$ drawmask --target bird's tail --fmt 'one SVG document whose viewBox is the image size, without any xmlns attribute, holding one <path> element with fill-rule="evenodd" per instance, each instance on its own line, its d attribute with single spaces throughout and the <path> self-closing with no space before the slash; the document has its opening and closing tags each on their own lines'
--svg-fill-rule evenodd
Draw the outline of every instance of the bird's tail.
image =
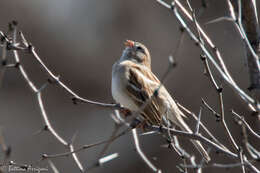
<svg viewBox="0 0 260 173">
<path fill-rule="evenodd" d="M 200 153 L 203 157 L 203 159 L 207 162 L 209 162 L 211 159 L 207 152 L 199 141 L 195 140 L 191 140 L 191 141 L 195 147 Z M 184 121 L 180 116 L 181 120 L 178 121 L 182 121 L 178 123 L 178 126 L 184 131 L 192 133 L 192 131 Z"/>
</svg>

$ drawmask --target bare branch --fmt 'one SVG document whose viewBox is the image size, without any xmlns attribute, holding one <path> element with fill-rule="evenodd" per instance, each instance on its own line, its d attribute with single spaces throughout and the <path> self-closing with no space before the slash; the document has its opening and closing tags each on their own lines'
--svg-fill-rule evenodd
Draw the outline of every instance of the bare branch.
<svg viewBox="0 0 260 173">
<path fill-rule="evenodd" d="M 47 116 L 42 100 L 41 92 L 46 86 L 47 85 L 43 85 L 41 88 L 37 89 L 37 88 L 33 82 L 31 81 L 22 65 L 20 63 L 20 59 L 17 50 L 13 50 L 15 61 L 18 66 L 17 66 L 20 71 L 20 72 L 25 80 L 28 84 L 32 90 L 37 96 L 37 98 L 41 113 L 44 121 L 47 128 L 56 139 L 63 145 L 70 148 L 71 149 L 73 149 L 73 146 L 68 144 L 54 129 L 51 125 L 51 124 Z M 15 44 L 16 43 L 17 35 L 16 25 L 14 26 L 13 37 L 13 44 Z M 80 170 L 83 170 L 75 154 L 73 157 L 75 161 L 79 167 Z"/>
<path fill-rule="evenodd" d="M 74 149 L 71 151 L 63 153 L 55 154 L 43 154 L 43 158 L 54 158 L 65 157 L 70 155 L 74 153 L 80 152 L 80 151 L 84 150 L 97 146 L 108 143 L 108 141 L 109 143 L 112 139 L 113 141 L 126 134 L 131 130 L 133 129 L 131 128 L 129 128 L 121 132 L 115 136 L 111 139 L 111 138 L 101 141 L 97 142 L 92 144 L 84 145 L 76 149 Z"/>
<path fill-rule="evenodd" d="M 236 151 L 239 151 L 239 148 L 234 139 L 226 123 L 224 116 L 224 109 L 223 100 L 223 96 L 222 92 L 223 91 L 219 92 L 219 97 L 221 108 L 221 122 L 224 127 L 225 131 L 226 132 L 229 139 L 232 145 Z"/>
<path fill-rule="evenodd" d="M 106 144 L 100 153 L 98 158 L 99 158 L 103 157 L 105 153 L 108 149 L 111 143 L 113 142 L 116 135 L 119 130 L 119 128 L 122 126 L 115 123 L 115 126 L 110 138 L 110 139 Z"/>
<path fill-rule="evenodd" d="M 50 159 L 47 159 L 48 162 L 50 166 L 54 173 L 59 173 L 58 169 L 57 168 L 54 164 Z"/>
<path fill-rule="evenodd" d="M 238 29 L 240 35 L 246 46 L 247 57 L 248 67 L 250 78 L 250 80 L 251 84 L 249 88 L 250 90 L 255 89 L 259 89 L 260 87 L 260 64 L 259 59 L 260 51 L 259 46 L 260 48 L 260 42 L 259 38 L 260 36 L 259 25 L 256 11 L 257 11 L 255 3 L 255 1 L 245 2 L 243 0 L 243 5 L 241 4 L 241 0 L 238 0 L 238 16 L 236 19 L 235 15 L 235 11 L 233 6 L 230 0 L 227 0 L 228 6 L 229 6 L 229 10 L 233 19 L 232 21 L 237 29 Z M 243 17 L 243 21 L 245 25 L 245 30 L 242 23 L 242 15 Z"/>
<path fill-rule="evenodd" d="M 255 132 L 245 120 L 242 116 L 238 115 L 234 110 L 231 110 L 231 113 L 237 117 L 238 119 L 242 121 L 242 122 L 253 135 L 259 139 L 260 139 L 260 135 Z"/>
<path fill-rule="evenodd" d="M 41 92 L 38 92 L 37 95 L 37 97 L 39 105 L 42 115 L 44 121 L 48 129 L 52 134 L 59 142 L 65 146 L 66 146 L 70 145 L 60 136 L 59 135 L 53 128 L 52 125 L 51 125 L 46 113 L 46 112 L 43 105 L 42 99 Z"/>
<path fill-rule="evenodd" d="M 37 61 L 41 66 L 54 81 L 59 84 L 59 86 L 65 90 L 67 92 L 73 96 L 73 100 L 75 101 L 79 101 L 85 103 L 91 104 L 99 106 L 104 107 L 115 109 L 120 109 L 120 105 L 116 104 L 110 104 L 93 101 L 83 98 L 78 95 L 68 87 L 61 81 L 60 82 L 60 77 L 53 74 L 50 69 L 46 66 L 36 52 L 34 47 L 27 42 L 21 31 L 20 34 L 22 38 L 23 42 L 30 50 L 34 56 Z"/>
<path fill-rule="evenodd" d="M 81 172 L 84 172 L 84 169 L 80 161 L 79 160 L 79 159 L 75 152 L 74 151 L 73 153 L 74 149 L 73 145 L 69 145 L 70 150 L 72 153 L 73 151 L 72 156 L 74 160 Z"/>
<path fill-rule="evenodd" d="M 200 43 L 198 39 L 190 29 L 187 25 L 186 23 L 179 13 L 176 7 L 176 5 L 180 11 L 191 21 L 194 22 L 192 17 L 190 14 L 181 3 L 177 0 L 173 1 L 174 2 L 170 5 L 167 3 L 161 0 L 157 0 L 160 4 L 169 9 L 173 11 L 176 17 L 182 26 L 187 32 L 191 38 L 196 43 L 200 46 L 201 49 L 204 53 L 209 59 L 222 77 L 233 90 L 236 94 L 237 94 L 248 104 L 255 105 L 255 106 L 258 110 L 260 107 L 257 103 L 257 106 L 256 103 L 253 98 L 252 98 L 248 95 L 242 90 L 239 87 L 234 81 L 226 67 L 222 57 L 216 46 L 213 44 L 211 40 L 206 34 L 199 24 L 197 26 L 201 34 L 206 41 L 209 46 L 214 50 L 215 54 L 219 61 L 221 65 L 220 67 L 211 54 L 204 45 L 204 44 Z"/>
<path fill-rule="evenodd" d="M 251 162 L 247 160 L 246 156 L 244 156 L 243 160 L 244 158 L 244 163 L 248 165 L 249 168 L 253 171 L 257 173 L 260 173 L 260 172 Z"/>
<path fill-rule="evenodd" d="M 224 149 L 228 151 L 229 151 L 225 146 L 218 141 L 215 137 L 207 128 L 201 121 L 200 124 L 200 125 L 203 129 L 210 137 L 210 138 Z M 198 120 L 198 119 L 195 114 L 190 111 L 182 105 L 181 104 L 177 102 L 177 105 L 183 110 L 193 117 L 197 122 Z"/>
<path fill-rule="evenodd" d="M 98 159 L 99 160 L 85 170 L 84 173 L 90 171 L 95 168 L 99 167 L 106 163 L 111 161 L 119 157 L 119 154 L 117 153 L 113 153 L 115 154 L 111 154 L 102 158 Z"/>
<path fill-rule="evenodd" d="M 202 109 L 200 106 L 200 111 L 198 117 L 197 124 L 196 125 L 195 134 L 198 134 L 199 132 L 200 123 L 201 119 Z"/>
<path fill-rule="evenodd" d="M 245 173 L 245 167 L 244 163 L 243 152 L 242 148 L 240 148 L 240 152 L 239 153 L 241 165 L 242 171 L 242 173 Z"/>
<path fill-rule="evenodd" d="M 236 154 L 226 150 L 220 146 L 203 136 L 199 134 L 190 133 L 173 129 L 170 129 L 166 127 L 152 126 L 147 127 L 152 130 L 157 130 L 159 132 L 165 133 L 167 134 L 169 130 L 171 134 L 174 135 L 191 139 L 197 140 L 211 147 L 216 149 L 216 150 L 224 153 L 228 156 L 237 158 L 239 156 Z"/>
<path fill-rule="evenodd" d="M 119 157 L 119 154 L 118 153 L 114 153 L 114 154 L 109 155 L 102 158 L 100 158 L 98 162 L 99 162 L 99 166 L 100 165 L 106 164 L 105 163 L 110 161 L 114 159 Z"/>
<path fill-rule="evenodd" d="M 135 147 L 137 151 L 137 152 L 140 156 L 142 159 L 151 170 L 155 172 L 159 172 L 158 173 L 162 171 L 158 169 L 157 169 L 145 155 L 141 149 L 139 142 L 138 135 L 137 136 L 137 131 L 136 129 L 132 129 L 132 133 L 134 141 Z"/>
</svg>

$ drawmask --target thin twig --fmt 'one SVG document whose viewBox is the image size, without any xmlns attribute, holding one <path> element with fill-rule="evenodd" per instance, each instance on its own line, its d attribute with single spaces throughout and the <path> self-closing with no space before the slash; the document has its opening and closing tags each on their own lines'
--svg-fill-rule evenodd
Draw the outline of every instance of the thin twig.
<svg viewBox="0 0 260 173">
<path fill-rule="evenodd" d="M 216 116 L 216 117 L 219 122 L 221 115 L 214 110 L 202 97 L 202 104 L 211 112 L 212 112 L 213 115 Z"/>
<path fill-rule="evenodd" d="M 158 173 L 162 171 L 158 169 L 157 169 L 145 155 L 141 149 L 139 142 L 138 135 L 137 136 L 137 131 L 134 127 L 134 129 L 132 129 L 132 134 L 134 141 L 135 147 L 137 151 L 137 152 L 140 156 L 142 159 L 151 170 Z"/>
<path fill-rule="evenodd" d="M 21 65 L 19 56 L 17 50 L 13 50 L 15 61 L 19 70 L 26 82 L 30 87 L 35 94 L 36 94 L 38 102 L 43 119 L 47 128 L 56 139 L 63 145 L 67 147 L 69 147 L 69 144 L 57 133 L 51 125 L 51 124 L 47 116 L 42 100 L 41 92 L 46 86 L 47 85 L 43 85 L 41 88 L 37 89 L 37 88 L 33 82 L 31 81 L 22 65 Z M 13 34 L 13 44 L 17 43 L 16 42 L 17 36 L 17 28 L 15 24 Z M 76 155 L 73 156 L 73 157 L 78 166 L 79 166 L 77 162 L 78 159 Z M 81 170 L 81 167 L 78 168 Z"/>
<path fill-rule="evenodd" d="M 2 86 L 3 78 L 4 78 L 4 74 L 6 69 L 5 66 L 7 63 L 6 56 L 7 42 L 5 42 L 3 43 L 2 52 L 2 57 L 0 65 L 1 65 L 0 74 L 0 86 Z"/>
<path fill-rule="evenodd" d="M 220 53 L 209 37 L 206 34 L 199 24 L 197 26 L 199 30 L 203 37 L 211 48 L 214 50 L 215 54 L 219 61 L 221 66 L 220 67 L 211 54 L 207 49 L 204 44 L 200 43 L 198 39 L 190 29 L 187 25 L 185 21 L 184 21 L 176 8 L 176 5 L 190 21 L 194 22 L 192 17 L 182 4 L 177 0 L 173 1 L 172 6 L 167 3 L 161 0 L 157 0 L 160 4 L 169 9 L 173 11 L 176 17 L 182 26 L 187 32 L 191 38 L 196 43 L 200 46 L 201 49 L 204 53 L 209 59 L 220 74 L 222 77 L 233 90 L 234 92 L 240 96 L 240 98 L 248 104 L 250 104 L 259 109 L 260 107 L 258 104 L 254 106 L 256 103 L 253 98 L 252 98 L 248 95 L 241 89 L 239 87 L 234 81 L 227 69 L 223 60 Z"/>
<path fill-rule="evenodd" d="M 58 169 L 57 168 L 54 164 L 50 159 L 47 159 L 48 162 L 51 168 L 54 173 L 59 173 Z"/>
<path fill-rule="evenodd" d="M 111 154 L 102 158 L 98 159 L 98 161 L 93 164 L 89 167 L 87 167 L 85 171 L 84 172 L 84 173 L 90 171 L 95 168 L 99 167 L 106 163 L 111 161 L 119 157 L 119 154 L 117 153 L 113 153 L 115 154 Z"/>
<path fill-rule="evenodd" d="M 201 56 L 201 58 L 204 63 L 206 71 L 210 80 L 210 81 L 214 87 L 219 97 L 220 111 L 221 112 L 220 116 L 221 124 L 222 124 L 227 135 L 232 145 L 237 152 L 239 149 L 227 125 L 226 124 L 224 113 L 223 95 L 223 88 L 220 88 L 216 82 L 213 76 L 207 60 L 204 56 Z M 215 114 L 216 110 L 215 112 L 212 108 L 211 109 L 207 103 L 203 100 L 204 105 L 205 105 Z"/>
<path fill-rule="evenodd" d="M 229 139 L 232 145 L 236 151 L 239 151 L 239 148 L 234 139 L 226 123 L 224 115 L 224 110 L 223 97 L 222 90 L 219 94 L 220 106 L 221 104 L 220 108 L 221 106 L 221 122 L 224 127 L 225 131 L 226 132 Z"/>
<path fill-rule="evenodd" d="M 153 126 L 149 126 L 148 128 L 155 131 L 156 129 L 159 133 L 160 132 L 168 134 L 168 129 L 173 136 L 174 135 L 191 139 L 197 140 L 213 148 L 214 148 L 219 151 L 224 153 L 228 156 L 235 158 L 239 157 L 238 156 L 238 155 L 223 148 L 217 144 L 213 142 L 209 139 L 205 137 L 200 134 L 197 134 L 186 132 L 173 129 L 169 129 L 167 127 Z"/>
<path fill-rule="evenodd" d="M 115 126 L 110 138 L 110 139 L 106 144 L 100 153 L 98 157 L 99 158 L 103 157 L 105 153 L 108 149 L 110 145 L 114 140 L 114 138 L 119 130 L 121 126 L 115 123 Z"/>
<path fill-rule="evenodd" d="M 216 91 L 220 90 L 220 89 L 215 80 L 212 73 L 210 68 L 209 65 L 208 60 L 205 55 L 201 55 L 201 59 L 204 64 L 206 72 L 207 77 L 208 76 Z"/>
<path fill-rule="evenodd" d="M 79 160 L 79 159 L 75 152 L 72 151 L 74 151 L 74 149 L 73 145 L 70 144 L 69 147 L 71 152 L 73 152 L 72 154 L 72 156 L 74 160 L 81 172 L 84 172 L 84 169 L 80 161 Z"/>
<path fill-rule="evenodd" d="M 59 142 L 65 146 L 68 146 L 69 145 L 68 142 L 65 141 L 54 129 L 51 124 L 49 120 L 46 112 L 43 105 L 42 99 L 41 92 L 38 92 L 37 95 L 37 97 L 39 105 L 42 115 L 44 121 L 47 127 L 47 128 L 51 133 Z"/>
<path fill-rule="evenodd" d="M 243 160 L 244 158 L 244 163 L 247 164 L 250 169 L 256 173 L 260 173 L 260 172 L 251 162 L 247 160 L 246 156 L 244 156 Z"/>
<path fill-rule="evenodd" d="M 260 86 L 260 66 L 259 57 L 256 53 L 257 50 L 259 45 L 252 46 L 250 42 L 255 42 L 259 41 L 259 27 L 256 9 L 256 6 L 253 5 L 253 1 L 252 1 L 245 3 L 243 2 L 246 7 L 243 9 L 247 10 L 245 15 L 243 15 L 247 25 L 248 25 L 247 29 L 247 33 L 244 28 L 242 22 L 242 9 L 241 0 L 238 0 L 238 17 L 235 16 L 235 11 L 233 6 L 230 0 L 226 0 L 228 5 L 232 20 L 231 20 L 240 35 L 243 42 L 244 42 L 246 46 L 248 65 L 251 85 L 250 88 L 252 89 L 259 88 Z M 254 30 L 253 33 L 254 33 L 250 40 L 248 39 L 247 34 L 248 32 L 252 35 L 252 31 L 249 30 Z M 249 9 L 251 8 L 255 8 L 255 9 Z"/>
<path fill-rule="evenodd" d="M 197 164 L 196 165 L 195 158 L 194 156 L 192 157 L 191 157 L 190 161 L 191 159 L 191 164 L 194 166 L 197 173 L 201 173 L 202 171 L 202 166 Z"/>
<path fill-rule="evenodd" d="M 34 56 L 37 61 L 41 66 L 54 81 L 59 84 L 59 86 L 65 90 L 67 92 L 73 96 L 73 100 L 76 101 L 80 101 L 82 102 L 91 104 L 99 106 L 104 107 L 115 109 L 120 109 L 120 106 L 117 104 L 110 104 L 93 101 L 89 100 L 79 96 L 66 85 L 61 81 L 60 82 L 60 77 L 53 74 L 51 70 L 45 65 L 35 50 L 35 48 L 27 42 L 27 41 L 21 31 L 20 34 L 24 44 L 28 47 Z"/>
<path fill-rule="evenodd" d="M 240 152 L 239 153 L 241 165 L 242 171 L 242 173 L 245 173 L 245 168 L 243 156 L 243 152 L 242 148 L 240 148 Z"/>
<path fill-rule="evenodd" d="M 260 139 L 260 135 L 255 132 L 245 120 L 244 117 L 243 117 L 238 114 L 233 110 L 231 110 L 231 113 L 237 117 L 238 119 L 242 121 L 242 122 L 253 135 L 259 139 Z"/>
<path fill-rule="evenodd" d="M 84 145 L 78 148 L 68 152 L 56 154 L 44 154 L 43 158 L 54 158 L 65 157 L 70 155 L 74 153 L 80 152 L 80 151 L 84 150 L 97 146 L 107 143 L 112 140 L 114 141 L 115 140 L 124 135 L 128 133 L 132 128 L 128 128 L 117 135 L 113 137 L 113 139 L 110 138 L 102 141 L 97 142 L 92 144 Z"/>
<path fill-rule="evenodd" d="M 216 139 L 216 138 L 207 128 L 201 121 L 200 124 L 200 125 L 203 129 L 210 137 L 210 138 L 224 149 L 228 151 L 230 151 L 222 144 L 220 143 L 222 142 L 218 142 L 220 141 Z M 192 112 L 190 111 L 182 105 L 181 104 L 177 102 L 178 107 L 179 107 L 190 115 L 197 121 L 198 121 L 198 119 L 196 115 Z"/>
<path fill-rule="evenodd" d="M 200 108 L 200 112 L 199 110 L 198 118 L 195 131 L 195 134 L 198 134 L 199 133 L 199 129 L 201 120 L 202 108 L 201 106 Z"/>
</svg>

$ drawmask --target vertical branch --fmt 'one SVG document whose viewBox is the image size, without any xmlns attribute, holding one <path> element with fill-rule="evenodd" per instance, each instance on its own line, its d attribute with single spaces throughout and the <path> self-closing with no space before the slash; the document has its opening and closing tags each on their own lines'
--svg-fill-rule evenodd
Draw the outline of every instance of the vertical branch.
<svg viewBox="0 0 260 173">
<path fill-rule="evenodd" d="M 201 106 L 200 109 L 197 122 L 195 132 L 195 134 L 198 134 L 199 133 L 199 129 L 201 120 L 202 108 Z"/>
<path fill-rule="evenodd" d="M 251 85 L 250 84 L 250 89 L 260 89 L 260 58 L 259 60 L 260 52 L 260 34 L 258 18 L 257 13 L 257 8 L 255 0 L 245 1 L 243 0 L 238 2 L 243 6 L 239 7 L 238 6 L 239 10 L 239 12 L 242 7 L 242 13 L 238 15 L 243 16 L 239 19 L 243 19 L 243 22 L 246 35 L 254 51 L 258 57 L 256 59 L 255 57 L 250 50 L 250 47 L 247 46 L 246 53 L 247 51 L 247 57 L 248 67 Z M 240 23 L 240 27 L 243 28 L 242 23 Z"/>
<path fill-rule="evenodd" d="M 200 125 L 207 134 L 208 134 L 211 139 L 212 140 L 220 146 L 225 150 L 229 151 L 222 143 L 221 145 L 221 141 L 220 143 L 216 138 L 207 128 L 200 120 Z M 198 122 L 198 118 L 194 113 L 190 111 L 182 105 L 181 104 L 177 102 L 178 107 L 179 107 L 190 115 Z M 203 103 L 205 103 L 206 105 L 206 103 L 203 99 Z M 214 111 L 213 108 L 212 111 Z M 216 112 L 215 114 L 217 114 Z"/>
<path fill-rule="evenodd" d="M 67 142 L 55 131 L 50 122 L 47 115 L 46 111 L 45 111 L 43 103 L 41 94 L 42 90 L 47 86 L 45 85 L 38 89 L 31 79 L 30 79 L 22 65 L 21 65 L 19 56 L 17 50 L 13 50 L 14 57 L 16 64 L 16 68 L 17 66 L 19 70 L 26 82 L 32 90 L 34 94 L 36 94 L 38 102 L 42 116 L 46 126 L 46 129 L 50 131 L 53 136 L 63 145 L 66 147 L 68 147 L 73 150 L 73 146 L 71 145 Z M 11 44 L 15 45 L 17 40 L 17 28 L 14 22 L 13 40 L 13 43 Z M 74 153 L 73 157 L 75 162 L 76 162 L 80 170 L 83 172 L 83 169 L 81 165 L 81 168 L 77 157 L 75 153 Z"/>
<path fill-rule="evenodd" d="M 65 146 L 68 146 L 68 144 L 54 129 L 50 123 L 49 119 L 48 118 L 45 110 L 43 104 L 42 99 L 41 92 L 38 92 L 37 95 L 37 97 L 39 105 L 42 115 L 44 121 L 47 127 L 47 128 L 51 133 L 59 142 Z"/>
<path fill-rule="evenodd" d="M 79 160 L 79 159 L 75 152 L 72 151 L 74 151 L 74 147 L 71 143 L 69 146 L 71 152 L 73 152 L 72 155 L 72 156 L 74 160 L 81 172 L 84 172 L 84 169 L 80 161 Z"/>
<path fill-rule="evenodd" d="M 231 20 L 234 24 L 240 35 L 245 44 L 246 57 L 247 61 L 248 71 L 249 73 L 250 85 L 248 89 L 251 90 L 257 89 L 257 94 L 259 94 L 260 84 L 260 58 L 259 60 L 260 52 L 260 37 L 259 24 L 257 15 L 257 11 L 256 4 L 255 0 L 245 1 L 237 0 L 239 1 L 233 1 L 227 0 L 227 2 L 231 16 Z M 256 96 L 256 100 L 260 101 L 260 95 Z M 237 18 L 235 14 L 235 13 L 238 13 Z"/>
<path fill-rule="evenodd" d="M 18 53 L 18 51 L 17 50 L 13 50 L 13 54 L 14 54 L 15 61 L 19 70 L 23 77 L 34 93 L 37 93 L 38 91 L 38 90 L 32 81 L 31 81 L 22 65 L 20 63 L 20 59 Z M 13 44 L 17 43 L 16 42 L 17 34 L 16 27 L 14 28 L 13 37 Z"/>
<path fill-rule="evenodd" d="M 221 111 L 221 122 L 224 127 L 225 131 L 226 132 L 229 139 L 235 150 L 238 151 L 239 149 L 239 148 L 236 143 L 226 123 L 224 115 L 224 109 L 223 102 L 222 91 L 219 96 L 220 97 Z"/>
<path fill-rule="evenodd" d="M 4 137 L 3 131 L 4 130 L 0 129 L 0 145 L 3 152 L 3 160 L 1 164 L 0 162 L 0 169 L 1 167 L 1 165 L 5 165 L 7 162 L 11 154 L 11 147 L 6 144 L 6 141 Z M 0 170 L 1 173 L 1 169 Z"/>
<path fill-rule="evenodd" d="M 255 134 L 255 137 L 259 138 L 259 135 L 255 133 L 249 125 L 244 119 L 243 117 L 239 115 L 235 112 L 233 110 L 231 111 L 234 116 L 235 114 L 235 119 L 238 125 L 241 126 L 242 131 L 243 141 L 244 145 L 251 157 L 255 160 L 259 160 L 260 158 L 260 152 L 255 149 L 249 142 L 247 131 L 247 128 L 254 136 Z"/>
<path fill-rule="evenodd" d="M 241 97 L 245 102 L 255 109 L 260 110 L 260 104 L 239 88 L 226 67 L 220 52 L 197 21 L 195 14 L 188 0 L 186 1 L 190 10 L 186 10 L 186 9 L 179 0 L 173 0 L 173 4 L 169 5 L 162 0 L 156 0 L 162 5 L 172 10 L 176 17 L 182 27 L 182 30 L 187 32 L 191 38 L 201 49 L 208 59 L 204 59 L 205 66 L 212 84 L 218 93 L 220 105 L 220 118 L 228 137 L 237 153 L 232 153 L 215 138 L 201 122 L 201 109 L 197 118 L 192 112 L 191 114 L 197 121 L 195 133 L 190 133 L 179 131 L 173 129 L 156 126 L 153 128 L 170 135 L 177 135 L 203 142 L 227 155 L 240 160 L 239 166 L 241 166 L 243 173 L 245 173 L 245 166 L 249 166 L 255 173 L 260 171 L 248 160 L 236 143 L 226 123 L 225 118 L 222 88 L 218 86 L 212 74 L 207 60 L 209 59 L 225 81 L 228 83 L 235 93 Z M 257 18 L 255 0 L 251 0 L 251 4 L 244 0 L 242 5 L 240 0 L 238 0 L 238 17 L 236 23 L 240 33 L 245 42 L 248 47 L 247 53 L 249 70 L 251 83 L 250 89 L 260 89 L 260 67 L 259 63 L 260 45 L 259 23 Z M 54 138 L 69 150 L 69 152 L 52 156 L 45 156 L 54 172 L 57 173 L 59 172 L 49 158 L 71 155 L 81 172 L 85 172 L 89 169 L 84 169 L 76 153 L 89 147 L 85 146 L 75 150 L 73 146 L 73 142 L 68 142 L 55 131 L 48 117 L 43 103 L 42 90 L 47 86 L 45 85 L 39 88 L 34 83 L 29 77 L 24 68 L 20 63 L 20 59 L 18 53 L 17 33 L 16 23 L 13 23 L 14 27 L 13 38 L 10 42 L 4 41 L 2 47 L 3 47 L 2 60 L 3 69 L 0 70 L 0 84 L 6 67 L 6 52 L 9 48 L 9 44 L 11 44 L 10 49 L 13 53 L 16 64 L 9 66 L 18 68 L 20 73 L 33 92 L 37 97 L 38 105 L 42 115 L 45 126 L 45 130 L 48 130 Z M 33 55 L 36 60 L 52 80 L 69 94 L 73 96 L 73 101 L 79 101 L 112 109 L 120 110 L 122 108 L 115 104 L 108 104 L 85 99 L 78 95 L 60 80 L 60 77 L 55 75 L 44 63 L 36 52 L 33 46 L 26 41 L 22 33 L 21 34 L 22 40 L 25 45 Z M 132 134 L 136 150 L 139 155 L 149 168 L 155 172 L 160 172 L 146 156 L 142 150 L 140 145 L 136 128 L 132 129 L 131 125 Z M 106 144 L 106 145 L 100 155 L 103 156 L 103 154 L 111 143 L 113 141 L 121 135 L 116 135 L 119 125 L 110 138 L 95 145 Z M 113 159 L 119 156 L 117 153 L 99 159 L 92 168 L 96 167 Z M 152 98 L 158 94 L 158 91 L 162 85 L 164 80 L 170 71 L 176 64 L 171 56 L 170 59 L 170 65 L 162 79 L 161 85 L 159 87 L 154 93 Z M 202 172 L 203 164 L 196 164 L 195 157 L 186 156 L 190 159 L 191 164 L 195 167 L 198 173 Z M 243 123 L 244 131 L 246 127 L 259 138 L 259 135 L 253 131 L 243 118 L 238 115 Z M 200 128 L 203 128 L 209 135 L 211 139 L 206 138 L 199 133 Z M 190 20 L 195 26 L 197 30 L 197 34 L 190 28 L 186 23 Z M 175 147 L 180 151 L 178 140 L 177 136 L 174 136 Z M 151 100 L 148 100 L 135 114 L 139 114 L 142 110 Z M 185 170 L 187 173 L 188 168 L 185 158 L 184 160 Z M 245 32 L 241 22 L 243 17 L 244 18 Z M 183 37 L 181 37 L 178 46 L 179 47 Z M 183 152 L 177 152 L 183 156 L 184 156 Z M 178 48 L 174 54 L 174 59 L 177 52 Z M 187 16 L 187 20 L 183 18 Z M 209 46 L 212 50 L 208 50 Z M 127 123 L 124 124 L 128 127 Z M 2 35 L 0 31 L 0 36 Z"/>
<path fill-rule="evenodd" d="M 191 157 L 191 159 L 190 159 L 193 166 L 195 167 L 196 173 L 202 173 L 202 170 L 201 166 L 198 166 L 195 161 L 195 157 L 193 157 L 195 156 Z"/>
<path fill-rule="evenodd" d="M 98 158 L 99 158 L 103 157 L 105 153 L 108 149 L 110 145 L 114 140 L 114 138 L 119 130 L 119 128 L 122 126 L 119 124 L 115 123 L 115 126 L 113 131 L 109 140 L 105 145 L 101 152 L 100 153 Z"/>
<path fill-rule="evenodd" d="M 49 159 L 47 159 L 48 162 L 51 168 L 54 173 L 59 173 L 58 169 L 56 167 L 53 162 Z"/>
<path fill-rule="evenodd" d="M 2 49 L 2 57 L 0 65 L 1 65 L 0 74 L 0 86 L 2 86 L 2 84 L 3 80 L 6 67 L 4 66 L 7 64 L 6 59 L 6 55 L 7 43 L 8 42 L 4 41 Z"/>
<path fill-rule="evenodd" d="M 179 10 L 186 16 L 188 20 L 194 22 L 193 18 L 183 5 L 177 0 L 173 1 L 174 2 L 170 5 L 164 1 L 162 0 L 157 0 L 158 3 L 171 10 L 172 10 L 175 16 L 184 29 L 185 29 L 192 40 L 197 44 L 212 63 L 217 70 L 221 76 L 233 90 L 236 94 L 240 96 L 240 98 L 244 101 L 249 105 L 252 105 L 258 109 L 260 109 L 260 105 L 256 104 L 255 100 L 243 91 L 234 81 L 226 67 L 222 57 L 219 51 L 215 45 L 213 44 L 211 40 L 198 23 L 197 27 L 201 34 L 201 35 L 205 40 L 208 45 L 214 50 L 215 54 L 215 55 L 220 63 L 220 65 L 217 63 L 212 55 L 207 49 L 204 44 L 202 44 L 196 36 L 187 25 L 186 22 L 178 11 Z"/>
<path fill-rule="evenodd" d="M 140 146 L 138 137 L 136 128 L 135 128 L 133 129 L 132 130 L 132 134 L 134 141 L 135 147 L 137 151 L 137 152 L 142 159 L 151 170 L 158 173 L 161 173 L 161 170 L 157 169 L 152 163 L 145 155 L 142 150 Z"/>
<path fill-rule="evenodd" d="M 245 169 L 244 160 L 243 150 L 241 146 L 239 149 L 239 154 L 241 165 L 242 173 L 245 173 Z"/>
<path fill-rule="evenodd" d="M 216 92 L 217 93 L 219 97 L 220 107 L 220 113 L 221 111 L 220 118 L 221 122 L 230 141 L 235 150 L 238 151 L 239 149 L 227 125 L 226 124 L 224 111 L 223 94 L 223 88 L 219 87 L 215 80 L 208 63 L 207 59 L 202 55 L 201 58 L 204 64 L 206 71 L 206 73 L 210 81 L 214 87 Z"/>
</svg>

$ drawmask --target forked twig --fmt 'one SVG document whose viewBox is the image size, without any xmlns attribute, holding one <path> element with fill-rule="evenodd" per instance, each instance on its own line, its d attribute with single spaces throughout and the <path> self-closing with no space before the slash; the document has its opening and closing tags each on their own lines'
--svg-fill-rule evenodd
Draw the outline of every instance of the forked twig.
<svg viewBox="0 0 260 173">
<path fill-rule="evenodd" d="M 136 128 L 132 129 L 132 134 L 134 142 L 137 152 L 142 159 L 151 170 L 158 173 L 161 173 L 161 170 L 160 170 L 154 166 L 151 162 L 145 155 L 142 150 L 140 146 L 138 137 Z"/>
</svg>

